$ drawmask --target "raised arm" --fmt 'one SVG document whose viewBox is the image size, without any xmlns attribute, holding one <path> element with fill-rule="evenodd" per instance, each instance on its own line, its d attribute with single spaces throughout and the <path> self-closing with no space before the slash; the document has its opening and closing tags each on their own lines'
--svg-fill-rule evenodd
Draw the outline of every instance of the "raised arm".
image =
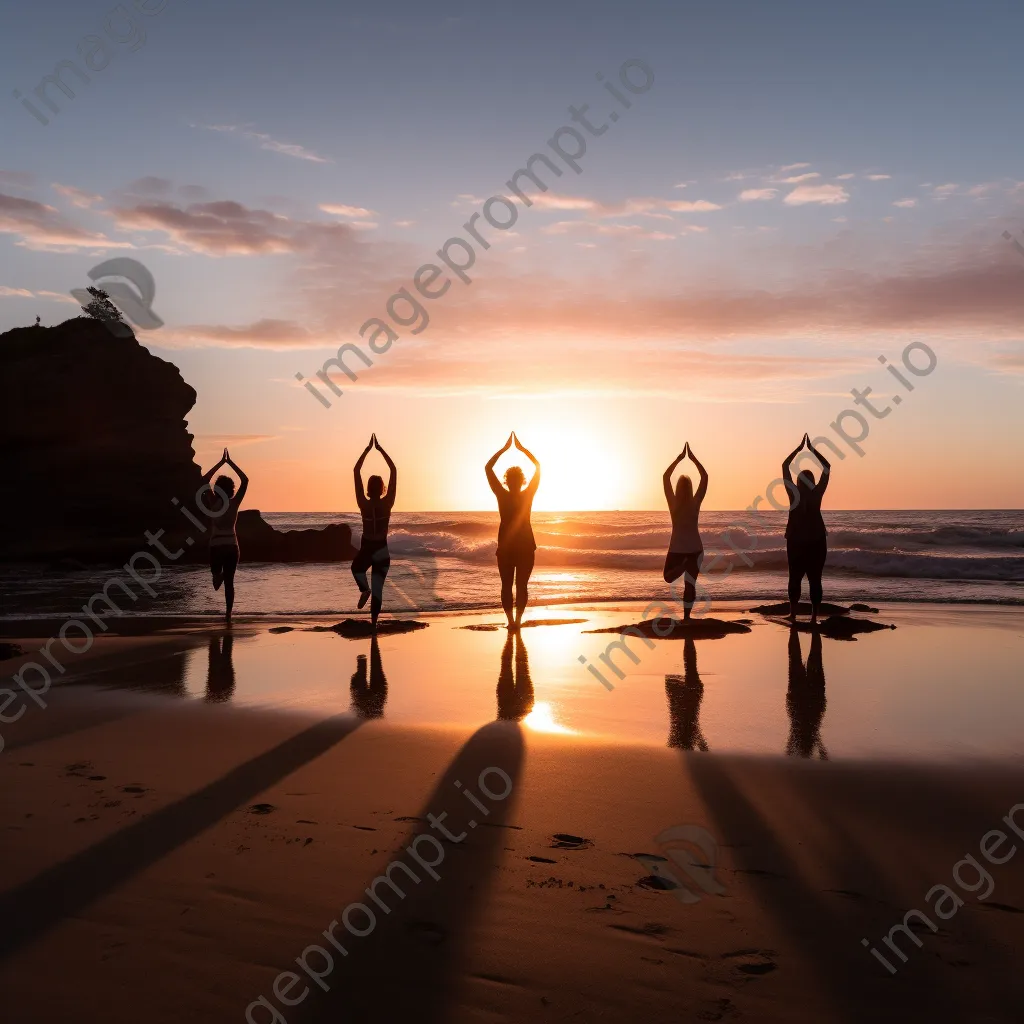
<svg viewBox="0 0 1024 1024">
<path fill-rule="evenodd" d="M 228 451 L 225 447 L 220 461 L 210 468 L 202 477 L 203 482 L 208 485 L 213 477 L 221 467 L 228 463 Z"/>
<path fill-rule="evenodd" d="M 827 488 L 830 476 L 830 464 L 826 458 L 812 445 L 808 438 L 808 448 L 822 466 L 822 472 L 815 487 L 816 494 L 823 494 Z"/>
<path fill-rule="evenodd" d="M 782 464 L 782 476 L 784 481 L 789 484 L 793 484 L 791 472 L 791 464 L 804 446 L 805 442 L 809 443 L 808 435 L 805 433 L 800 445 L 789 454 Z"/>
<path fill-rule="evenodd" d="M 373 447 L 375 438 L 371 435 L 371 439 L 357 461 L 353 470 L 355 491 L 358 508 L 362 509 L 367 501 L 361 474 L 362 467 L 365 459 Z"/>
<path fill-rule="evenodd" d="M 240 507 L 241 503 L 245 496 L 248 487 L 249 479 L 242 469 L 231 459 L 225 448 L 225 462 L 236 474 L 239 477 L 240 485 L 235 495 L 234 503 L 236 507 Z"/>
<path fill-rule="evenodd" d="M 700 481 L 694 497 L 695 503 L 699 506 L 702 502 L 706 494 L 708 482 L 708 475 L 704 467 L 697 458 L 687 444 L 687 448 L 689 455 L 698 471 L 700 477 Z"/>
<path fill-rule="evenodd" d="M 669 466 L 665 471 L 663 475 L 663 487 L 667 503 L 670 510 L 674 509 L 674 494 L 671 479 L 672 475 L 679 463 L 685 459 L 688 447 L 688 442 L 683 450 Z"/>
<path fill-rule="evenodd" d="M 392 507 L 395 501 L 397 482 L 397 470 L 394 462 L 376 439 L 375 434 L 373 439 L 378 450 L 389 468 L 389 479 L 387 487 L 387 494 L 385 500 L 389 508 Z"/>
<path fill-rule="evenodd" d="M 513 444 L 513 434 L 510 433 L 509 438 L 504 446 L 494 454 L 485 466 L 485 471 L 490 488 L 497 495 L 505 491 L 494 472 L 494 466 L 498 460 Z"/>
<path fill-rule="evenodd" d="M 530 461 L 534 468 L 534 472 L 530 482 L 527 488 L 527 492 L 534 495 L 539 485 L 541 472 L 540 465 L 538 461 L 529 450 L 523 446 L 513 432 L 513 438 L 516 448 L 524 454 Z"/>
</svg>

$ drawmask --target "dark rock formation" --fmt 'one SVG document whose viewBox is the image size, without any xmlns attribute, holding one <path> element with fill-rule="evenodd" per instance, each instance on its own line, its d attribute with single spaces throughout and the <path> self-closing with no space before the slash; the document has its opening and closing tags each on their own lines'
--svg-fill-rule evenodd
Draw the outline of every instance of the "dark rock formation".
<svg viewBox="0 0 1024 1024">
<path fill-rule="evenodd" d="M 68 556 L 87 559 L 104 558 L 144 546 L 144 531 L 173 526 L 171 497 L 191 502 L 202 477 L 195 463 L 186 418 L 197 396 L 173 365 L 151 354 L 132 335 L 117 337 L 98 321 L 81 316 L 54 327 L 17 328 L 0 336 L 0 451 L 7 493 L 0 515 L 0 559 L 29 560 Z"/>
<path fill-rule="evenodd" d="M 332 524 L 320 529 L 278 531 L 264 521 L 259 510 L 241 510 L 238 516 L 236 528 L 241 559 L 247 562 L 258 561 L 290 562 L 311 561 L 329 562 L 340 561 L 351 561 L 357 550 L 352 546 L 351 527 L 347 524 Z"/>
<path fill-rule="evenodd" d="M 83 567 L 83 563 L 122 562 L 134 552 L 146 548 L 145 532 L 167 530 L 162 542 L 171 550 L 182 547 L 186 536 L 198 537 L 197 531 L 172 504 L 173 498 L 196 514 L 195 498 L 202 481 L 186 419 L 197 397 L 174 365 L 151 354 L 130 332 L 117 337 L 100 321 L 80 316 L 55 327 L 21 327 L 0 335 L 0 458 L 4 476 L 4 501 L 0 503 L 0 561 L 43 561 L 57 568 Z M 335 524 L 319 530 L 277 532 L 263 521 L 258 511 L 241 511 L 237 525 L 241 556 L 246 561 L 344 561 L 354 556 L 349 525 Z M 191 546 L 181 563 L 206 559 L 203 542 Z"/>
</svg>

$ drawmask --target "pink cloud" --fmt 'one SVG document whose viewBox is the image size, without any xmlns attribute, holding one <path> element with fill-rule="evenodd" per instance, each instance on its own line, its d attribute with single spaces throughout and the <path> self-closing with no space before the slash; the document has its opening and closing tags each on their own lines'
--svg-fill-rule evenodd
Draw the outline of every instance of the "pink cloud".
<svg viewBox="0 0 1024 1024">
<path fill-rule="evenodd" d="M 842 186 L 826 184 L 812 186 L 804 185 L 798 187 L 788 194 L 783 200 L 786 205 L 796 206 L 810 204 L 833 205 L 846 203 L 849 198 L 849 194 Z"/>
</svg>

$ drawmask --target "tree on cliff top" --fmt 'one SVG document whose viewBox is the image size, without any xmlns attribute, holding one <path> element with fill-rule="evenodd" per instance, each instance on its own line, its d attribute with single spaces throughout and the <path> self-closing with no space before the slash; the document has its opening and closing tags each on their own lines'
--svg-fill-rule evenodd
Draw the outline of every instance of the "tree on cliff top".
<svg viewBox="0 0 1024 1024">
<path fill-rule="evenodd" d="M 85 306 L 80 307 L 87 315 L 104 323 L 112 333 L 120 337 L 131 335 L 131 330 L 124 321 L 118 308 L 112 303 L 107 292 L 95 287 L 88 287 L 87 290 L 93 299 Z"/>
</svg>

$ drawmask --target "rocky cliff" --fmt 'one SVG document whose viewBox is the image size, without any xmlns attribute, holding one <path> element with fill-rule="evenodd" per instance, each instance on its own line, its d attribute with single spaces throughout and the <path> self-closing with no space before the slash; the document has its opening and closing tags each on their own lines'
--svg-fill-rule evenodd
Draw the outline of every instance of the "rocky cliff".
<svg viewBox="0 0 1024 1024">
<path fill-rule="evenodd" d="M 172 504 L 173 498 L 192 508 L 201 481 L 186 418 L 198 397 L 174 365 L 151 354 L 130 332 L 118 338 L 96 320 L 78 316 L 55 327 L 21 327 L 0 335 L 0 463 L 5 492 L 0 507 L 0 561 L 33 561 L 71 558 L 86 562 L 119 560 L 146 546 L 144 532 L 167 529 L 166 544 L 192 529 Z M 303 531 L 301 537 L 275 531 L 255 513 L 241 514 L 239 528 L 243 557 L 249 560 L 337 560 L 352 557 L 349 527 L 335 526 L 322 531 Z M 194 559 L 206 557 L 198 545 L 189 554 Z"/>
<path fill-rule="evenodd" d="M 0 335 L 0 457 L 9 491 L 0 511 L 0 557 L 10 560 L 70 555 L 85 560 L 137 549 L 144 544 L 143 531 L 171 525 L 171 497 L 188 500 L 200 485 L 201 472 L 193 460 L 192 439 L 185 420 L 197 397 L 173 364 L 154 356 L 131 335 L 116 337 L 97 320 L 80 316 L 54 327 L 23 327 Z"/>
</svg>

